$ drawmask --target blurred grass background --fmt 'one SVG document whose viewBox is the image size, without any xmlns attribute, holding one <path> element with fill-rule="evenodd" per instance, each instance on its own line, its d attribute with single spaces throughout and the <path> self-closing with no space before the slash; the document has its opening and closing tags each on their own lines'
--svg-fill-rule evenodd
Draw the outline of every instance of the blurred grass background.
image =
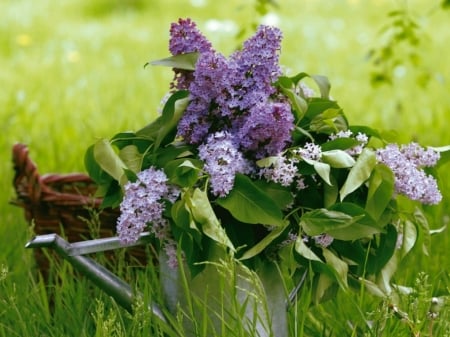
<svg viewBox="0 0 450 337">
<path fill-rule="evenodd" d="M 423 144 L 436 146 L 450 144 L 450 133 L 447 129 L 450 116 L 450 64 L 448 60 L 450 33 L 450 12 L 440 9 L 440 1 L 346 0 L 280 0 L 272 12 L 264 16 L 255 13 L 255 1 L 232 0 L 226 1 L 198 0 L 69 0 L 61 1 L 3 0 L 0 4 L 0 119 L 0 190 L 0 266 L 8 271 L 9 282 L 21 292 L 30 291 L 28 271 L 32 262 L 23 245 L 31 236 L 21 210 L 9 205 L 8 201 L 14 197 L 12 182 L 11 147 L 16 142 L 27 143 L 41 173 L 84 171 L 83 158 L 85 149 L 99 137 L 108 137 L 120 131 L 140 128 L 155 117 L 160 100 L 167 91 L 172 75 L 168 68 L 143 67 L 147 61 L 168 56 L 168 32 L 170 23 L 181 17 L 192 17 L 217 49 L 227 55 L 251 34 L 253 22 L 275 23 L 284 33 L 281 61 L 292 73 L 301 71 L 328 76 L 332 84 L 332 96 L 340 102 L 352 124 L 368 124 L 376 128 L 396 131 L 398 141 L 417 140 Z M 403 9 L 418 21 L 420 45 L 416 49 L 418 58 L 408 62 L 408 47 L 397 48 L 392 52 L 405 62 L 392 67 L 393 85 L 371 86 L 371 75 L 376 67 L 368 52 L 381 47 L 387 38 L 379 30 L 390 22 L 389 11 Z M 450 267 L 448 253 L 450 235 L 448 231 L 433 238 L 430 257 L 411 257 L 399 278 L 411 281 L 420 270 L 429 273 L 439 292 L 445 288 Z M 448 221 L 450 189 L 447 164 L 440 170 L 442 191 L 447 199 L 439 206 L 427 209 L 431 227 L 438 228 Z M 242 28 L 247 28 L 243 34 L 238 34 Z M 5 313 L 0 307 L 0 316 Z"/>
</svg>

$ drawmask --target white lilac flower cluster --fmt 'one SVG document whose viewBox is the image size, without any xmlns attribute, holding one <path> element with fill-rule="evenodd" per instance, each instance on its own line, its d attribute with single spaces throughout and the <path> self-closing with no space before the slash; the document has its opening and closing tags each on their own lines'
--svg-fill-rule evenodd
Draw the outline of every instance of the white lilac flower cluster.
<svg viewBox="0 0 450 337">
<path fill-rule="evenodd" d="M 357 156 L 360 155 L 363 149 L 367 144 L 369 139 L 367 135 L 363 133 L 359 132 L 358 132 L 356 136 L 354 137 L 359 143 L 359 144 L 345 151 L 349 154 L 353 156 Z M 350 130 L 346 130 L 344 131 L 342 130 L 337 133 L 330 135 L 329 139 L 332 140 L 343 138 L 353 138 L 353 132 Z"/>
<path fill-rule="evenodd" d="M 293 150 L 294 154 L 298 155 L 303 159 L 309 160 L 318 161 L 321 159 L 322 155 L 322 151 L 320 145 L 311 142 L 307 142 L 303 147 Z"/>
<path fill-rule="evenodd" d="M 396 192 L 419 202 L 432 205 L 437 204 L 441 201 L 442 196 L 438 188 L 436 180 L 431 175 L 427 175 L 423 169 L 425 167 L 431 167 L 435 166 L 440 157 L 440 153 L 430 148 L 426 149 L 414 142 L 400 146 L 396 144 L 388 144 L 385 148 L 377 150 L 377 161 L 384 164 L 390 168 L 394 174 L 395 180 L 395 188 Z M 355 138 L 360 144 L 347 150 L 350 155 L 357 156 L 362 152 L 363 148 L 368 144 L 368 136 L 359 132 L 355 137 L 350 130 L 336 132 L 328 138 L 331 140 L 342 138 Z"/>
<path fill-rule="evenodd" d="M 266 180 L 276 182 L 283 186 L 291 186 L 296 181 L 296 190 L 298 191 L 307 188 L 304 178 L 298 171 L 297 165 L 301 159 L 305 160 L 320 161 L 322 154 L 321 146 L 311 142 L 307 142 L 303 147 L 296 148 L 291 150 L 292 156 L 287 158 L 285 154 L 280 154 L 272 157 L 271 165 L 268 167 L 264 167 L 259 170 L 259 176 L 265 178 Z"/>
<path fill-rule="evenodd" d="M 402 194 L 413 200 L 419 201 L 424 204 L 428 204 L 432 205 L 437 204 L 441 201 L 442 196 L 438 188 L 436 180 L 432 176 L 425 173 L 422 167 L 430 167 L 435 166 L 440 157 L 439 153 L 430 148 L 426 149 L 414 142 L 407 145 L 399 146 L 396 144 L 388 144 L 385 148 L 377 150 L 377 160 L 390 168 L 395 176 L 395 188 L 397 193 Z"/>
<path fill-rule="evenodd" d="M 272 162 L 269 167 L 264 167 L 259 170 L 259 175 L 269 181 L 274 181 L 272 182 L 278 183 L 283 186 L 289 186 L 293 183 L 295 178 L 301 178 L 296 165 L 299 160 L 296 158 L 287 158 L 281 154 L 274 157 Z"/>
</svg>

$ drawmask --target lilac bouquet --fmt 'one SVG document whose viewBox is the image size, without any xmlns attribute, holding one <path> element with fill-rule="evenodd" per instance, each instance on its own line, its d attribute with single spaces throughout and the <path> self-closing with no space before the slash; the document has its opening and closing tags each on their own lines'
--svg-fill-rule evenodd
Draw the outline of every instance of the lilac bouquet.
<svg viewBox="0 0 450 337">
<path fill-rule="evenodd" d="M 415 143 L 405 145 L 391 144 L 384 140 L 381 133 L 367 126 L 350 125 L 342 109 L 330 95 L 330 85 L 326 77 L 301 73 L 291 77 L 283 74 L 279 62 L 282 34 L 278 28 L 262 26 L 236 51 L 227 57 L 216 51 L 191 19 L 182 19 L 171 25 L 169 49 L 173 56 L 151 63 L 171 67 L 175 73 L 160 115 L 155 121 L 136 132 L 122 132 L 107 140 L 100 140 L 88 149 L 85 160 L 88 172 L 98 185 L 105 207 L 120 207 L 121 214 L 117 224 L 117 233 L 123 244 L 133 244 L 144 230 L 152 233 L 157 247 L 169 255 L 169 263 L 175 268 L 181 257 L 195 275 L 205 265 L 198 262 L 208 261 L 211 246 L 220 246 L 237 259 L 253 268 L 267 260 L 276 261 L 285 272 L 295 278 L 304 270 L 313 271 L 314 300 L 321 301 L 336 284 L 344 289 L 363 283 L 375 293 L 386 294 L 390 292 L 390 280 L 400 260 L 411 250 L 419 235 L 429 235 L 421 206 L 438 204 L 442 197 L 435 179 L 428 171 L 437 165 L 443 148 L 425 148 Z M 314 84 L 314 88 L 305 84 L 306 80 Z"/>
</svg>

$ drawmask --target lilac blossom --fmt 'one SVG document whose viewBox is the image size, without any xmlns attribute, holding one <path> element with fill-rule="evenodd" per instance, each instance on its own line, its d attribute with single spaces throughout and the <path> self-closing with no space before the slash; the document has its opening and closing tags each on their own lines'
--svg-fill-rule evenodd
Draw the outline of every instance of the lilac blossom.
<svg viewBox="0 0 450 337">
<path fill-rule="evenodd" d="M 424 167 L 430 167 L 435 166 L 437 162 L 440 158 L 440 153 L 430 148 L 425 149 L 418 144 L 414 142 L 401 146 L 400 150 L 406 157 L 409 160 L 417 166 Z"/>
<path fill-rule="evenodd" d="M 298 191 L 303 190 L 307 188 L 308 188 L 308 186 L 305 181 L 304 177 L 301 176 L 297 179 L 296 188 Z"/>
<path fill-rule="evenodd" d="M 314 239 L 315 244 L 321 247 L 326 248 L 330 245 L 331 245 L 334 240 L 335 239 L 331 236 L 326 233 L 311 237 Z"/>
<path fill-rule="evenodd" d="M 204 143 L 208 135 L 220 131 L 226 131 L 235 134 L 240 150 L 245 153 L 255 153 L 256 158 L 278 154 L 290 141 L 290 133 L 294 127 L 292 114 L 288 103 L 282 102 L 273 102 L 271 96 L 276 92 L 272 84 L 281 73 L 278 63 L 278 56 L 281 40 L 281 32 L 276 28 L 261 25 L 255 35 L 245 42 L 242 50 L 235 53 L 228 59 L 213 51 L 207 51 L 199 56 L 193 78 L 189 86 L 190 102 L 183 116 L 178 125 L 178 135 L 191 144 L 199 144 Z"/>
<path fill-rule="evenodd" d="M 170 28 L 170 32 L 169 49 L 173 56 L 175 55 L 193 52 L 198 52 L 202 53 L 211 51 L 212 49 L 211 43 L 207 40 L 205 36 L 199 31 L 195 22 L 188 18 L 184 19 L 180 18 L 177 23 L 172 23 Z"/>
<path fill-rule="evenodd" d="M 261 91 L 269 95 L 275 92 L 272 83 L 280 76 L 281 72 L 279 64 L 279 58 L 278 54 L 281 47 L 282 33 L 278 28 L 261 25 L 253 36 L 244 42 L 243 49 L 234 53 L 231 57 L 238 65 L 239 69 L 239 73 L 244 76 L 240 84 L 242 88 L 246 88 L 249 91 Z"/>
<path fill-rule="evenodd" d="M 405 195 L 412 200 L 420 201 L 425 204 L 436 204 L 441 201 L 442 196 L 438 188 L 436 180 L 432 176 L 425 173 L 421 167 L 436 163 L 437 159 L 435 154 L 421 148 L 415 144 L 400 147 L 395 144 L 389 144 L 385 148 L 377 150 L 377 160 L 386 165 L 392 170 L 395 178 L 395 189 L 397 193 Z"/>
<path fill-rule="evenodd" d="M 205 141 L 207 136 L 212 130 L 210 130 L 214 121 L 218 124 L 221 120 L 220 113 L 221 109 L 215 102 L 218 96 L 222 94 L 225 84 L 228 80 L 227 61 L 223 56 L 218 53 L 206 53 L 199 56 L 194 74 L 194 79 L 190 84 L 189 88 L 190 94 L 190 102 L 185 112 L 178 125 L 178 135 L 184 138 L 188 143 L 195 144 L 199 144 Z"/>
<path fill-rule="evenodd" d="M 322 155 L 322 151 L 320 145 L 311 142 L 307 142 L 304 146 L 296 149 L 293 152 L 298 155 L 304 159 L 309 160 L 318 161 L 321 159 Z"/>
<path fill-rule="evenodd" d="M 163 199 L 170 197 L 173 201 L 177 191 L 168 187 L 167 182 L 167 178 L 163 171 L 151 167 L 138 173 L 136 182 L 129 182 L 124 186 L 125 194 L 120 206 L 121 213 L 117 222 L 117 231 L 120 241 L 125 244 L 133 243 L 138 239 L 140 234 L 146 229 L 147 225 L 151 224 L 150 231 L 159 239 L 167 237 L 168 226 L 167 222 L 162 216 L 165 207 Z"/>
<path fill-rule="evenodd" d="M 199 146 L 199 157 L 205 162 L 204 169 L 209 175 L 212 193 L 216 196 L 223 197 L 227 195 L 233 187 L 235 176 L 238 173 L 246 174 L 252 172 L 252 167 L 250 164 L 237 149 L 230 134 L 226 132 L 218 132 L 209 136 L 206 143 Z"/>
<path fill-rule="evenodd" d="M 368 137 L 365 133 L 358 132 L 358 134 L 354 137 L 359 143 L 359 144 L 351 148 L 346 150 L 347 153 L 353 156 L 357 156 L 361 154 L 363 149 L 367 145 L 368 141 Z M 328 139 L 333 140 L 341 138 L 352 138 L 354 133 L 350 130 L 342 130 L 337 133 L 330 135 Z"/>
<path fill-rule="evenodd" d="M 298 160 L 294 158 L 287 158 L 281 154 L 276 156 L 275 155 L 275 159 L 270 167 L 264 167 L 260 169 L 259 174 L 267 180 L 275 182 L 280 184 L 283 186 L 290 186 L 299 175 L 296 165 Z"/>
<path fill-rule="evenodd" d="M 176 55 L 194 52 L 204 53 L 208 53 L 212 51 L 212 47 L 210 42 L 206 38 L 198 29 L 196 23 L 190 20 L 189 18 L 185 19 L 180 18 L 177 23 L 171 23 L 170 32 L 169 49 L 172 55 Z M 180 69 L 174 69 L 174 79 L 171 85 L 172 88 L 181 89 L 188 89 L 189 85 L 193 79 L 192 71 L 188 71 Z"/>
<path fill-rule="evenodd" d="M 243 123 L 236 132 L 238 138 L 238 142 L 240 147 L 244 153 L 252 152 L 257 159 L 278 154 L 290 144 L 291 140 L 291 132 L 294 128 L 294 118 L 289 104 L 282 102 L 264 102 L 253 106 L 250 110 L 249 115 L 245 118 Z"/>
<path fill-rule="evenodd" d="M 352 137 L 353 134 L 351 130 L 340 130 L 339 132 L 332 134 L 329 137 L 330 140 L 333 140 L 341 138 L 348 138 Z"/>
<path fill-rule="evenodd" d="M 177 246 L 176 242 L 173 239 L 169 238 L 170 239 L 166 239 L 162 246 L 162 248 L 167 256 L 167 265 L 172 269 L 177 269 L 178 267 Z M 184 259 L 184 253 L 182 250 L 182 256 Z"/>
<path fill-rule="evenodd" d="M 285 239 L 277 245 L 278 249 L 280 249 L 286 246 L 293 244 L 297 241 L 299 235 L 291 231 L 290 230 L 286 238 L 287 239 Z"/>
</svg>

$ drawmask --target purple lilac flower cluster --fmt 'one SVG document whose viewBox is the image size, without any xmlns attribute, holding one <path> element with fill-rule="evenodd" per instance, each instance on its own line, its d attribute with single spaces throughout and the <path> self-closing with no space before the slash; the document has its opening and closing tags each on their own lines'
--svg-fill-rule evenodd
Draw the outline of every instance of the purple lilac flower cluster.
<svg viewBox="0 0 450 337">
<path fill-rule="evenodd" d="M 202 153 L 200 157 L 206 161 L 205 169 L 211 176 L 211 184 L 214 195 L 225 196 L 233 186 L 232 173 L 242 172 L 242 168 L 234 167 L 241 164 L 243 156 L 252 160 L 279 154 L 291 141 L 291 132 L 294 128 L 294 118 L 289 104 L 285 98 L 276 95 L 276 90 L 272 85 L 281 74 L 278 53 L 280 49 L 282 35 L 280 30 L 274 27 L 260 26 L 256 33 L 244 43 L 242 50 L 236 51 L 228 58 L 213 50 L 210 45 L 192 22 L 188 19 L 179 21 L 171 27 L 170 51 L 174 55 L 196 51 L 200 54 L 190 80 L 186 83 L 187 77 L 182 77 L 181 86 L 179 77 L 177 87 L 186 86 L 190 94 L 190 102 L 178 125 L 178 135 L 189 144 L 201 145 Z M 218 145 L 220 149 L 215 156 L 208 153 L 212 150 L 217 150 Z M 227 151 L 224 146 L 232 146 Z M 216 136 L 217 131 L 222 136 Z M 226 134 L 226 139 L 220 139 Z M 221 164 L 217 165 L 219 157 Z"/>
<path fill-rule="evenodd" d="M 196 23 L 189 19 L 184 19 L 180 18 L 177 23 L 173 23 L 170 28 L 169 51 L 174 55 L 186 53 L 197 52 L 204 53 L 212 50 L 211 44 L 201 32 L 197 28 Z M 171 86 L 179 90 L 184 89 L 188 89 L 189 85 L 193 78 L 192 72 L 179 69 L 174 69 L 175 76 Z"/>
<path fill-rule="evenodd" d="M 291 132 L 294 127 L 294 118 L 289 104 L 284 102 L 259 102 L 249 109 L 249 115 L 244 119 L 243 123 L 239 128 L 236 133 L 238 137 L 240 148 L 246 153 L 250 152 L 257 158 L 261 158 L 272 155 L 275 155 L 282 151 L 291 140 Z"/>
<path fill-rule="evenodd" d="M 194 50 L 201 51 L 192 80 L 189 84 L 190 102 L 178 126 L 178 134 L 189 143 L 198 145 L 205 141 L 210 134 L 223 130 L 234 134 L 236 143 L 240 151 L 252 153 L 259 157 L 276 154 L 290 142 L 290 132 L 293 128 L 293 118 L 288 102 L 274 100 L 275 89 L 272 84 L 282 72 L 278 63 L 281 40 L 281 31 L 275 27 L 260 26 L 256 34 L 244 43 L 243 49 L 232 54 L 228 59 L 216 51 L 205 47 L 203 39 L 193 37 L 190 45 L 177 42 L 178 39 L 186 39 L 177 32 L 182 31 L 198 37 L 201 33 L 192 31 L 193 27 L 188 21 L 179 21 L 171 30 L 177 33 L 171 37 L 171 44 L 178 48 L 170 48 L 173 54 L 185 53 Z"/>
<path fill-rule="evenodd" d="M 202 53 L 210 51 L 212 47 L 210 42 L 206 38 L 197 28 L 197 24 L 188 18 L 186 19 L 179 18 L 178 23 L 172 23 L 170 28 L 170 32 L 169 49 L 173 55 L 192 52 L 200 52 Z"/>
<path fill-rule="evenodd" d="M 206 143 L 199 146 L 199 157 L 205 162 L 204 169 L 208 173 L 210 177 L 213 194 L 220 197 L 226 196 L 233 187 L 236 173 L 249 174 L 253 169 L 249 161 L 245 159 L 242 155 L 236 148 L 233 142 L 232 135 L 226 132 L 217 132 L 217 133 L 210 135 Z"/>
<path fill-rule="evenodd" d="M 168 232 L 169 230 L 167 221 L 162 216 L 164 209 L 164 199 L 174 202 L 178 198 L 179 192 L 176 188 L 167 185 L 167 178 L 163 171 L 151 167 L 138 173 L 136 182 L 129 182 L 124 186 L 125 194 L 123 200 L 120 205 L 120 216 L 117 223 L 117 231 L 120 241 L 125 244 L 133 243 L 138 239 L 140 234 L 144 231 L 149 223 L 152 223 L 151 232 L 158 238 L 163 240 L 169 237 Z"/>
<path fill-rule="evenodd" d="M 442 196 L 438 188 L 436 180 L 431 175 L 427 175 L 421 167 L 430 167 L 435 165 L 440 157 L 439 153 L 430 148 L 425 149 L 415 143 L 411 143 L 400 147 L 395 144 L 388 144 L 385 148 L 377 150 L 377 160 L 386 165 L 393 171 L 395 178 L 395 188 L 397 193 L 405 195 L 411 199 L 419 201 L 425 204 L 436 204 L 441 201 Z"/>
</svg>

